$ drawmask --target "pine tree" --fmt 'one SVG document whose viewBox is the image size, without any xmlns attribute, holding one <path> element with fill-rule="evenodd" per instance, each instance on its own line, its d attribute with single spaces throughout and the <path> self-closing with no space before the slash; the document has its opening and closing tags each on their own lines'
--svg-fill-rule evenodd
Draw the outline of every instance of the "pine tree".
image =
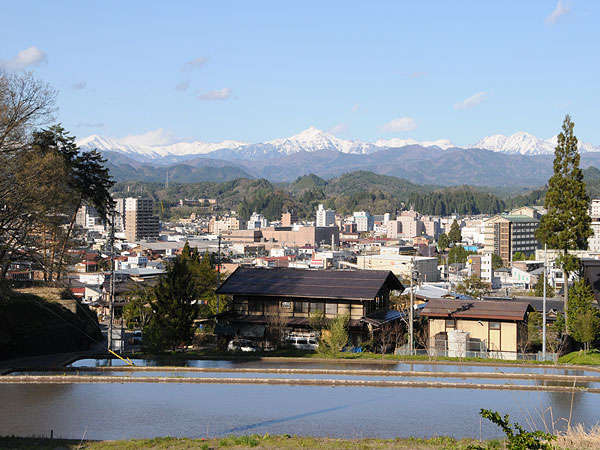
<svg viewBox="0 0 600 450">
<path fill-rule="evenodd" d="M 568 274 L 574 270 L 577 264 L 573 257 L 568 256 L 568 250 L 587 249 L 587 240 L 592 234 L 590 217 L 588 211 L 590 200 L 586 192 L 582 171 L 580 167 L 580 155 L 577 147 L 578 142 L 573 132 L 574 124 L 568 114 L 563 121 L 562 131 L 558 136 L 558 142 L 555 149 L 554 172 L 548 183 L 548 188 L 545 198 L 545 207 L 548 213 L 541 218 L 539 227 L 536 232 L 537 239 L 542 243 L 547 244 L 549 248 L 562 250 L 562 256 L 559 262 L 563 271 L 565 313 L 568 317 Z"/>
<path fill-rule="evenodd" d="M 589 350 L 590 342 L 594 341 L 598 334 L 600 323 L 600 314 L 595 306 L 593 306 L 594 296 L 591 288 L 585 279 L 581 279 L 575 282 L 569 294 L 569 310 L 566 323 L 568 330 L 575 340 L 585 345 L 585 350 Z"/>
<path fill-rule="evenodd" d="M 457 243 L 462 241 L 462 237 L 461 232 L 459 225 L 455 219 L 452 224 L 451 227 L 450 231 L 448 234 L 449 239 L 451 243 Z"/>
<path fill-rule="evenodd" d="M 544 274 L 543 274 L 539 276 L 534 289 L 535 291 L 535 296 L 540 297 L 544 296 L 543 295 L 544 284 L 545 278 Z M 546 295 L 549 299 L 550 298 L 554 297 L 555 293 L 553 288 L 547 281 L 546 284 Z"/>
</svg>

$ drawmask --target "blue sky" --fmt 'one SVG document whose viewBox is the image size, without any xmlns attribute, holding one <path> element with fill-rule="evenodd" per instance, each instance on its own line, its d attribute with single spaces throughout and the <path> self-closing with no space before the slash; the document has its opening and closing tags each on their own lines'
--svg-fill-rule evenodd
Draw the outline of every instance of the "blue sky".
<svg viewBox="0 0 600 450">
<path fill-rule="evenodd" d="M 0 35 L 0 64 L 7 70 L 30 70 L 58 89 L 59 120 L 78 137 L 94 134 L 116 137 L 139 134 L 162 128 L 159 139 L 185 138 L 212 141 L 228 139 L 256 142 L 291 135 L 311 126 L 334 131 L 339 137 L 364 140 L 397 137 L 425 140 L 447 138 L 460 145 L 471 144 L 487 134 L 527 131 L 544 138 L 558 133 L 564 113 L 572 113 L 580 140 L 600 144 L 597 110 L 599 97 L 600 1 L 406 1 L 200 2 L 110 2 L 98 2 L 37 1 L 3 2 Z"/>
</svg>

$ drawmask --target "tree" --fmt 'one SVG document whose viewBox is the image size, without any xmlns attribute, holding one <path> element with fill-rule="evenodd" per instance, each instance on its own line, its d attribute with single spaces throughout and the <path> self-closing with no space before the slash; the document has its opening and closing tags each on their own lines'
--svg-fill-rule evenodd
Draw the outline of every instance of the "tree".
<svg viewBox="0 0 600 450">
<path fill-rule="evenodd" d="M 491 286 L 487 283 L 481 280 L 482 279 L 474 274 L 469 277 L 463 280 L 456 288 L 456 292 L 459 293 L 471 296 L 471 297 L 480 299 L 483 295 L 487 295 L 491 290 Z"/>
<path fill-rule="evenodd" d="M 153 289 L 154 298 L 151 304 L 152 310 L 152 316 L 144 331 L 145 341 L 153 350 L 162 350 L 168 348 L 175 349 L 177 346 L 190 343 L 194 335 L 194 321 L 197 316 L 197 307 L 198 289 L 186 260 L 183 256 L 179 255 L 168 267 L 167 272 Z"/>
<path fill-rule="evenodd" d="M 569 334 L 577 341 L 583 344 L 585 349 L 589 350 L 590 343 L 595 339 L 598 334 L 600 325 L 600 313 L 597 308 L 593 305 L 594 297 L 592 290 L 590 286 L 585 279 L 580 279 L 574 283 L 569 293 L 569 300 L 567 318 L 566 323 Z"/>
<path fill-rule="evenodd" d="M 450 242 L 448 235 L 444 233 L 443 233 L 439 235 L 438 240 L 438 251 L 443 252 L 449 246 Z"/>
<path fill-rule="evenodd" d="M 590 226 L 591 220 L 588 211 L 590 200 L 586 190 L 582 171 L 580 167 L 580 155 L 578 149 L 578 142 L 573 132 L 574 124 L 568 114 L 563 121 L 562 131 L 558 136 L 558 142 L 555 149 L 554 172 L 548 183 L 548 190 L 545 197 L 545 207 L 548 212 L 541 219 L 536 234 L 537 239 L 551 248 L 562 250 L 562 258 L 558 261 L 561 265 L 565 282 L 564 297 L 565 311 L 568 315 L 568 273 L 573 270 L 574 260 L 568 256 L 568 250 L 587 249 L 587 240 L 593 233 Z"/>
<path fill-rule="evenodd" d="M 271 341 L 277 345 L 280 345 L 284 343 L 285 335 L 287 324 L 287 318 L 283 315 L 282 315 L 278 305 L 274 305 L 266 311 L 266 331 Z"/>
<path fill-rule="evenodd" d="M 450 249 L 448 256 L 448 264 L 459 263 L 465 263 L 467 260 L 469 254 L 473 254 L 475 252 L 468 252 L 463 246 L 457 245 Z"/>
<path fill-rule="evenodd" d="M 139 288 L 132 292 L 128 301 L 123 308 L 123 316 L 127 329 L 144 329 L 149 323 L 152 316 L 152 311 L 151 304 L 154 299 L 152 289 Z"/>
<path fill-rule="evenodd" d="M 319 340 L 318 350 L 319 352 L 330 356 L 334 356 L 341 351 L 348 342 L 349 336 L 348 332 L 349 314 L 341 315 L 330 321 L 330 322 L 327 328 L 322 334 Z"/>
<path fill-rule="evenodd" d="M 527 342 L 528 346 L 537 346 L 541 345 L 542 341 L 542 333 L 539 331 L 542 327 L 542 314 L 536 311 L 535 311 L 528 314 L 527 329 Z"/>
<path fill-rule="evenodd" d="M 494 253 L 492 255 L 492 268 L 495 270 L 503 267 L 504 265 L 504 263 L 502 259 L 498 254 Z"/>
<path fill-rule="evenodd" d="M 539 297 L 543 297 L 543 293 L 545 277 L 543 273 L 538 278 L 538 279 L 534 288 L 535 296 Z M 547 282 L 545 283 L 546 287 L 546 296 L 550 298 L 554 297 L 555 293 L 554 288 Z"/>
<path fill-rule="evenodd" d="M 515 252 L 512 257 L 512 260 L 515 261 L 525 261 L 527 258 L 525 254 L 521 252 Z"/>
<path fill-rule="evenodd" d="M 448 237 L 451 243 L 458 243 L 462 241 L 461 229 L 458 223 L 455 219 L 451 225 L 451 228 Z"/>
</svg>

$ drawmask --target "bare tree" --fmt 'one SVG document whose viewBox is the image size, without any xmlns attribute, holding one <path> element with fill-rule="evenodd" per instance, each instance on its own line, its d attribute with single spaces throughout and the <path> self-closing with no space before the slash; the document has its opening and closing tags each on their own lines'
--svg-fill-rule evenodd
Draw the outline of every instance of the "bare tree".
<svg viewBox="0 0 600 450">
<path fill-rule="evenodd" d="M 287 319 L 281 312 L 277 304 L 270 306 L 266 312 L 266 330 L 269 337 L 275 344 L 279 346 L 284 342 L 287 323 Z"/>
</svg>

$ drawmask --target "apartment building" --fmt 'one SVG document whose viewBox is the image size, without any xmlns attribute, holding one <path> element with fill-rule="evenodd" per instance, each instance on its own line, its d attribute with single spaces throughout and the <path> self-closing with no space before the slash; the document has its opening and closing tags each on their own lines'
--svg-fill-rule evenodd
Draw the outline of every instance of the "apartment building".
<svg viewBox="0 0 600 450">
<path fill-rule="evenodd" d="M 600 199 L 592 199 L 589 213 L 591 217 L 592 221 L 591 226 L 593 234 L 588 240 L 588 251 L 593 253 L 600 252 Z"/>
<path fill-rule="evenodd" d="M 360 211 L 358 212 L 354 212 L 353 215 L 354 220 L 357 225 L 357 232 L 364 232 L 373 231 L 374 223 L 374 218 L 368 212 L 364 211 Z"/>
<path fill-rule="evenodd" d="M 294 225 L 298 220 L 296 213 L 294 211 L 290 211 L 282 214 L 281 225 L 285 227 Z"/>
<path fill-rule="evenodd" d="M 153 200 L 145 198 L 126 198 L 124 203 L 125 233 L 127 241 L 152 240 L 157 240 L 159 236 L 159 220 L 157 216 L 153 215 Z"/>
<path fill-rule="evenodd" d="M 316 216 L 316 227 L 329 227 L 335 225 L 335 210 L 325 209 L 322 204 L 319 204 L 317 209 Z"/>
<path fill-rule="evenodd" d="M 520 215 L 498 215 L 488 219 L 485 223 L 485 228 L 484 253 L 494 253 L 500 256 L 505 263 L 511 262 L 515 253 L 520 252 L 526 255 L 534 254 L 538 246 L 538 242 L 535 237 L 535 231 L 539 225 L 539 220 L 530 216 Z"/>
</svg>

